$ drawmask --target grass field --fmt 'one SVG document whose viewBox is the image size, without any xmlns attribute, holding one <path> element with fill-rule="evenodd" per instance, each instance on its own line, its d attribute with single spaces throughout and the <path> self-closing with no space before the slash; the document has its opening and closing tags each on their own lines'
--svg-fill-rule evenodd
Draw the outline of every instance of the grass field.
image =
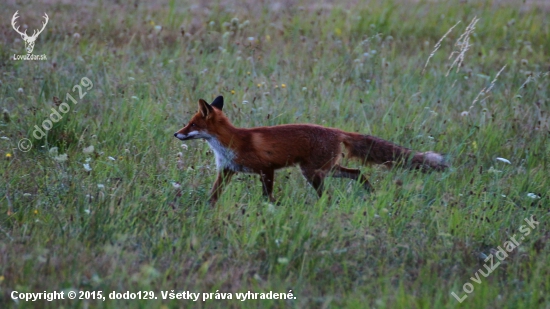
<svg viewBox="0 0 550 309">
<path fill-rule="evenodd" d="M 0 156 L 0 308 L 528 308 L 550 308 L 549 181 L 550 163 L 550 7 L 543 2 L 517 1 L 447 1 L 443 3 L 402 1 L 281 1 L 220 1 L 207 4 L 197 0 L 181 4 L 175 1 L 101 1 L 97 2 L 11 1 L 2 3 L 0 41 Z M 377 191 L 369 195 L 355 182 L 329 178 L 326 196 L 320 200 L 295 167 L 276 172 L 275 194 L 280 203 L 271 205 L 262 197 L 259 176 L 239 174 L 225 190 L 216 208 L 206 204 L 216 173 L 214 156 L 204 141 L 181 142 L 172 136 L 196 111 L 199 97 L 211 102 L 218 95 L 225 96 L 225 112 L 236 126 L 247 127 L 292 123 L 312 123 L 375 135 L 413 149 L 446 153 L 451 168 L 446 172 L 421 174 L 410 170 L 362 167 Z M 26 55 L 24 42 L 11 26 L 12 15 L 18 10 L 21 29 L 39 29 L 45 12 L 50 21 L 37 39 L 33 54 L 48 56 L 46 61 L 13 60 L 14 55 Z M 101 291 L 106 300 L 14 301 L 13 293 L 68 291 Z M 236 293 L 288 293 L 292 289 L 292 300 L 236 300 Z M 153 291 L 157 300 L 111 300 L 109 293 Z M 213 293 L 210 300 L 163 299 L 162 292 Z M 496 265 L 512 238 L 519 242 L 487 277 L 481 274 L 492 255 Z M 57 122 L 39 138 L 33 132 L 51 117 Z M 216 293 L 231 293 L 232 300 L 219 300 Z M 24 147 L 33 146 L 23 153 L 17 145 L 25 137 Z M 68 106 L 69 112 L 51 115 Z"/>
</svg>

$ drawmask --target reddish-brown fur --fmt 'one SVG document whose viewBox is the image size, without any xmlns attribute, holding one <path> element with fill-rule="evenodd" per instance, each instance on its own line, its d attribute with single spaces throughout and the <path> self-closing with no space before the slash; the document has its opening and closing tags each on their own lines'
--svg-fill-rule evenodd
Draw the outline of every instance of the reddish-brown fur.
<svg viewBox="0 0 550 309">
<path fill-rule="evenodd" d="M 409 167 L 425 170 L 432 169 L 440 171 L 448 168 L 441 155 L 433 152 L 419 153 L 373 136 L 346 132 L 338 129 L 309 124 L 291 124 L 247 129 L 234 127 L 222 111 L 223 97 L 218 97 L 211 105 L 199 99 L 199 110 L 185 127 L 173 134 L 182 140 L 203 138 L 207 140 L 216 154 L 216 162 L 218 166 L 218 176 L 212 189 L 210 201 L 214 205 L 222 191 L 223 184 L 229 182 L 232 175 L 237 172 L 259 173 L 263 188 L 263 192 L 270 200 L 274 200 L 272 195 L 275 170 L 294 165 L 299 165 L 303 174 L 307 180 L 316 190 L 319 196 L 323 193 L 323 179 L 328 176 L 350 178 L 360 181 L 366 189 L 372 189 L 371 185 L 358 169 L 349 169 L 339 165 L 342 154 L 342 144 L 346 148 L 348 157 L 360 159 L 364 163 L 384 164 L 388 166 L 400 163 Z"/>
</svg>

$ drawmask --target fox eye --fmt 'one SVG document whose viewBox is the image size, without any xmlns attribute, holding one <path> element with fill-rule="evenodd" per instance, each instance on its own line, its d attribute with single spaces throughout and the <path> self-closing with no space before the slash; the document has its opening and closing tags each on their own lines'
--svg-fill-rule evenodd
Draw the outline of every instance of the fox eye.
<svg viewBox="0 0 550 309">
<path fill-rule="evenodd" d="M 195 125 L 195 123 L 192 123 L 191 126 L 194 127 Z"/>
</svg>

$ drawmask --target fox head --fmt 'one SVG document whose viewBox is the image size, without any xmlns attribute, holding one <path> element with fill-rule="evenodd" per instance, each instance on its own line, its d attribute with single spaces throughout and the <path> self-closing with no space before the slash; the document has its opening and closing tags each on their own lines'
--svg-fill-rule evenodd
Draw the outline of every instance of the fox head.
<svg viewBox="0 0 550 309">
<path fill-rule="evenodd" d="M 221 118 L 225 118 L 222 111 L 223 105 L 223 96 L 218 96 L 210 105 L 202 99 L 199 99 L 198 106 L 198 111 L 191 119 L 188 124 L 174 134 L 175 137 L 181 140 L 200 139 L 200 138 L 207 139 L 211 138 L 214 132 L 213 131 L 216 127 L 216 123 Z"/>
</svg>

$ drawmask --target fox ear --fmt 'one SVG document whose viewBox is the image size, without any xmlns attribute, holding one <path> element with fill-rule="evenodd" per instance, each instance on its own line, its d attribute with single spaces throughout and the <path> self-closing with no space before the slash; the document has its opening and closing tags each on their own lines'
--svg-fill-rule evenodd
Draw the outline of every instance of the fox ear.
<svg viewBox="0 0 550 309">
<path fill-rule="evenodd" d="M 202 116 L 206 118 L 212 111 L 212 106 L 202 99 L 199 99 L 198 105 L 199 109 L 199 111 L 202 115 Z"/>
<path fill-rule="evenodd" d="M 220 110 L 222 110 L 224 102 L 223 101 L 223 96 L 218 96 L 211 104 L 211 106 L 216 108 Z"/>
</svg>

